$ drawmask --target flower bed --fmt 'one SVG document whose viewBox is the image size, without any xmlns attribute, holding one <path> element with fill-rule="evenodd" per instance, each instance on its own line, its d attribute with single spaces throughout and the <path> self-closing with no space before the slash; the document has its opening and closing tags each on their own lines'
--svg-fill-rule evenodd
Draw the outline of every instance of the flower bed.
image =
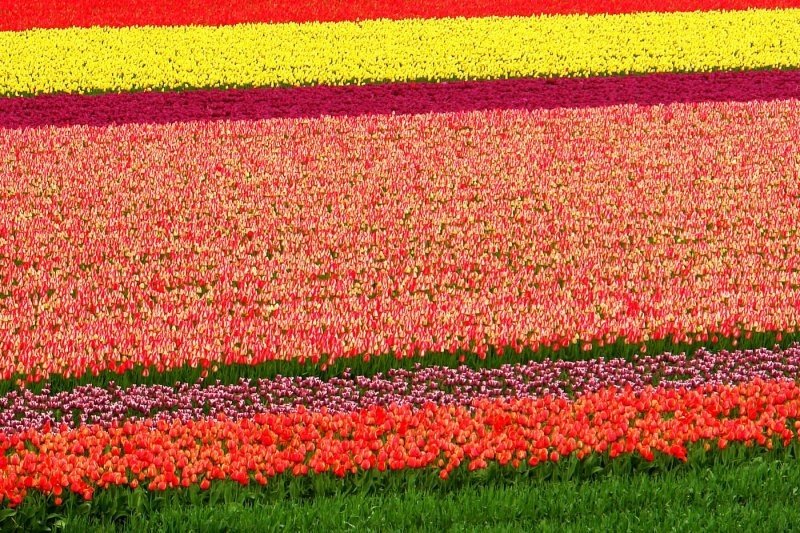
<svg viewBox="0 0 800 533">
<path fill-rule="evenodd" d="M 788 446 L 796 437 L 800 415 L 800 388 L 791 381 L 766 382 L 759 379 L 736 386 L 708 385 L 694 390 L 647 388 L 637 393 L 610 388 L 580 396 L 574 401 L 548 396 L 537 399 L 476 399 L 471 407 L 426 405 L 420 410 L 407 406 L 373 407 L 349 413 L 299 410 L 285 414 L 260 414 L 233 422 L 220 414 L 218 420 L 125 422 L 106 429 L 88 424 L 72 430 L 63 427 L 57 432 L 30 430 L 8 436 L 0 434 L 0 492 L 10 505 L 19 505 L 31 488 L 53 495 L 58 503 L 67 489 L 90 500 L 95 490 L 115 485 L 145 486 L 152 491 L 198 484 L 204 490 L 215 480 L 230 479 L 246 485 L 252 482 L 266 484 L 272 476 L 288 473 L 298 476 L 332 473 L 341 477 L 367 470 L 435 469 L 443 479 L 463 464 L 472 472 L 494 463 L 516 467 L 558 461 L 573 454 L 580 460 L 592 454 L 607 454 L 611 459 L 635 453 L 650 461 L 659 453 L 686 461 L 688 445 L 699 442 L 707 448 L 725 448 L 732 441 L 771 449 L 776 441 Z"/>
<path fill-rule="evenodd" d="M 9 30 L 17 31 L 38 28 L 154 26 L 197 25 L 225 25 L 260 22 L 352 21 L 356 20 L 459 17 L 526 16 L 545 14 L 612 14 L 648 11 L 657 12 L 676 12 L 706 10 L 742 10 L 758 8 L 768 9 L 800 7 L 796 0 L 676 0 L 653 2 L 626 0 L 610 2 L 606 0 L 549 1 L 513 0 L 409 0 L 380 2 L 372 0 L 274 0 L 267 2 L 256 0 L 238 0 L 234 2 L 221 2 L 214 0 L 194 0 L 189 3 L 160 3 L 149 0 L 72 0 L 54 3 L 38 0 L 0 0 L 0 10 L 4 15 L 0 22 L 0 31 Z"/>
<path fill-rule="evenodd" d="M 12 391 L 0 400 L 0 431 L 8 434 L 48 426 L 55 432 L 62 424 L 72 429 L 89 424 L 109 427 L 130 421 L 178 419 L 185 422 L 222 416 L 232 420 L 250 418 L 261 413 L 286 414 L 301 408 L 332 413 L 354 412 L 372 407 L 407 406 L 421 408 L 428 404 L 440 406 L 472 406 L 477 399 L 533 399 L 548 396 L 571 399 L 610 387 L 639 392 L 652 385 L 664 389 L 697 388 L 714 385 L 735 385 L 759 379 L 767 381 L 794 381 L 800 373 L 800 343 L 783 350 L 709 351 L 699 350 L 693 355 L 667 353 L 637 357 L 632 362 L 624 359 L 573 361 L 547 359 L 541 362 L 507 365 L 492 369 L 482 368 L 429 366 L 410 369 L 394 369 L 368 377 L 348 371 L 327 380 L 316 377 L 282 376 L 270 379 L 246 380 L 231 384 L 178 383 L 174 385 L 135 385 L 123 388 L 113 383 L 105 387 L 88 385 L 56 393 L 46 389 L 37 394 L 29 390 Z"/>
<path fill-rule="evenodd" d="M 0 184 L 1 308 L 6 326 L 0 333 L 0 347 L 11 356 L 0 361 L 0 377 L 39 379 L 55 374 L 71 376 L 144 367 L 156 372 L 177 368 L 292 360 L 328 365 L 342 358 L 466 351 L 486 355 L 490 346 L 535 350 L 579 344 L 587 350 L 622 338 L 635 346 L 651 340 L 708 342 L 755 332 L 793 332 L 800 313 L 800 276 L 795 222 L 798 218 L 797 99 L 762 102 L 622 106 L 569 110 L 498 110 L 462 113 L 148 125 L 0 130 L 0 144 L 8 162 Z"/>
<path fill-rule="evenodd" d="M 642 3 L 440 2 L 314 2 L 159 5 L 130 0 L 115 4 L 76 0 L 43 9 L 43 2 L 1 2 L 0 33 L 0 506 L 0 529 L 87 529 L 142 525 L 130 518 L 177 507 L 192 518 L 162 518 L 152 528 L 191 524 L 212 510 L 226 527 L 246 529 L 233 508 L 328 494 L 383 498 L 420 485 L 465 502 L 460 488 L 486 480 L 583 480 L 585 490 L 602 477 L 639 520 L 628 481 L 643 473 L 694 472 L 693 487 L 723 468 L 800 475 L 791 465 L 800 450 L 800 245 L 796 222 L 800 217 L 800 10 L 776 3 Z M 671 509 L 692 504 L 673 475 Z M 784 514 L 769 522 L 779 531 L 793 522 Z M 750 523 L 730 515 L 718 530 Z M 770 502 L 788 501 L 772 482 Z"/>
<path fill-rule="evenodd" d="M 204 26 L 93 28 L 0 32 L 0 73 L 0 97 L 57 93 L 79 93 L 316 85 L 341 85 L 392 82 L 471 80 L 531 77 L 584 77 L 603 75 L 797 68 L 800 64 L 800 45 L 796 38 L 800 9 L 680 13 L 640 13 L 627 15 L 503 17 L 292 24 L 249 24 L 213 27 Z"/>
</svg>

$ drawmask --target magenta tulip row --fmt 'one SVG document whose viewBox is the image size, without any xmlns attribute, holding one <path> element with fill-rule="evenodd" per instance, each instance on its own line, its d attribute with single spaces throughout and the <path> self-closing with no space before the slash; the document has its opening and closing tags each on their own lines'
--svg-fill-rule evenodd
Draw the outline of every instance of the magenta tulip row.
<svg viewBox="0 0 800 533">
<path fill-rule="evenodd" d="M 311 118 L 325 115 L 340 116 L 346 115 L 447 113 L 495 109 L 543 109 L 596 107 L 627 104 L 648 105 L 679 103 L 763 101 L 800 97 L 800 71 L 747 71 L 700 74 L 661 74 L 617 77 L 495 80 L 475 82 L 416 83 L 337 87 L 324 86 L 296 88 L 143 93 L 92 95 L 53 95 L 30 98 L 0 99 L 0 128 L 82 125 L 98 126 L 129 123 L 162 123 L 215 120 L 255 120 L 279 118 Z"/>
</svg>

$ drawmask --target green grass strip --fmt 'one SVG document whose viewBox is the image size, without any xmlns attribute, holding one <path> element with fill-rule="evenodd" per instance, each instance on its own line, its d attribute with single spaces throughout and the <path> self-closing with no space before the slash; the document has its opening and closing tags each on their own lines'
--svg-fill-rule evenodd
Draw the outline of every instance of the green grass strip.
<svg viewBox="0 0 800 533">
<path fill-rule="evenodd" d="M 560 349 L 543 348 L 536 351 L 525 349 L 519 352 L 502 348 L 490 348 L 488 355 L 483 359 L 475 353 L 464 352 L 452 353 L 427 353 L 423 356 L 398 359 L 391 354 L 373 356 L 367 361 L 360 357 L 339 359 L 330 364 L 324 360 L 318 364 L 294 361 L 270 361 L 256 365 L 233 364 L 227 365 L 219 364 L 217 370 L 209 369 L 205 382 L 213 383 L 218 380 L 224 384 L 236 383 L 241 378 L 252 379 L 273 378 L 277 375 L 288 376 L 314 376 L 326 379 L 340 375 L 347 367 L 355 374 L 369 376 L 385 372 L 393 368 L 410 369 L 416 365 L 456 367 L 463 364 L 471 368 L 496 368 L 503 365 L 555 359 L 575 361 L 601 358 L 623 358 L 629 360 L 640 353 L 641 346 L 646 346 L 648 354 L 654 355 L 666 352 L 693 354 L 698 348 L 705 347 L 714 351 L 759 348 L 787 347 L 794 342 L 800 341 L 800 333 L 781 333 L 781 340 L 777 341 L 777 333 L 752 333 L 751 339 L 745 339 L 743 334 L 738 340 L 737 346 L 732 345 L 734 340 L 722 338 L 716 343 L 676 343 L 667 339 L 637 344 L 628 344 L 622 340 L 602 346 L 596 344 L 589 350 L 582 350 L 582 342 Z M 177 382 L 194 383 L 201 379 L 203 369 L 185 366 L 161 372 L 148 368 L 148 376 L 143 376 L 143 367 L 136 367 L 121 374 L 108 371 L 93 375 L 88 373 L 78 378 L 66 378 L 57 374 L 44 381 L 26 384 L 26 388 L 38 392 L 47 385 L 52 393 L 71 390 L 82 385 L 106 386 L 112 381 L 122 387 L 138 384 L 173 385 Z M 0 381 L 0 394 L 5 394 L 19 388 L 17 381 L 25 376 L 15 376 L 10 380 Z"/>
<path fill-rule="evenodd" d="M 429 470 L 365 474 L 343 480 L 327 476 L 296 478 L 284 475 L 264 487 L 252 485 L 244 487 L 232 482 L 217 483 L 204 493 L 196 487 L 159 493 L 118 488 L 98 492 L 89 503 L 72 495 L 62 507 L 55 507 L 49 499 L 35 492 L 17 509 L 0 509 L 0 529 L 34 531 L 222 531 L 450 530 L 455 531 L 494 530 L 508 531 L 621 530 L 785 530 L 800 522 L 800 506 L 796 505 L 800 490 L 800 444 L 769 451 L 740 445 L 705 453 L 700 445 L 692 448 L 687 465 L 663 456 L 649 464 L 635 457 L 578 462 L 573 460 L 518 471 L 497 467 L 474 473 L 462 471 L 445 483 Z"/>
</svg>

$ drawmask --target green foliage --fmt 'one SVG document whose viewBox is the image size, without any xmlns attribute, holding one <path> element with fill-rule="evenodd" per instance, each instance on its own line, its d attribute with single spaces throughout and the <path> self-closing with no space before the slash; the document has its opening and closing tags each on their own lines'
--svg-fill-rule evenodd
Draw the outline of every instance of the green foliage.
<svg viewBox="0 0 800 533">
<path fill-rule="evenodd" d="M 220 364 L 217 371 L 209 370 L 204 382 L 213 383 L 218 380 L 224 384 L 236 383 L 241 378 L 249 379 L 272 378 L 278 375 L 287 376 L 313 376 L 328 378 L 339 375 L 349 367 L 354 374 L 369 376 L 395 368 L 410 369 L 416 365 L 457 367 L 462 364 L 472 368 L 495 368 L 501 365 L 555 359 L 575 361 L 599 358 L 624 358 L 629 360 L 639 353 L 642 346 L 646 346 L 646 354 L 656 354 L 666 352 L 693 354 L 696 350 L 704 346 L 712 350 L 727 350 L 778 346 L 785 347 L 800 340 L 800 333 L 783 333 L 781 341 L 777 341 L 776 333 L 753 333 L 750 339 L 745 339 L 743 334 L 738 340 L 738 345 L 734 348 L 732 339 L 721 338 L 718 343 L 675 343 L 667 339 L 639 344 L 629 344 L 620 339 L 615 343 L 602 346 L 595 344 L 588 351 L 582 348 L 584 343 L 579 342 L 558 350 L 543 348 L 536 351 L 526 348 L 518 352 L 508 348 L 490 348 L 485 359 L 472 352 L 442 353 L 428 353 L 410 358 L 397 358 L 392 354 L 373 356 L 366 360 L 360 357 L 335 360 L 330 364 L 325 357 L 318 363 L 291 361 L 270 361 L 256 365 L 235 364 L 231 365 Z M 76 378 L 67 378 L 57 375 L 47 380 L 25 386 L 36 393 L 48 385 L 52 393 L 71 390 L 78 386 L 89 384 L 105 386 L 112 381 L 123 387 L 135 384 L 151 384 L 172 385 L 178 382 L 194 383 L 200 381 L 203 369 L 184 366 L 159 373 L 151 368 L 146 376 L 142 375 L 143 367 L 136 367 L 122 374 L 103 372 L 96 376 L 89 374 Z M 18 388 L 16 381 L 23 376 L 16 376 L 10 380 L 0 380 L 0 394 L 5 394 Z"/>
</svg>

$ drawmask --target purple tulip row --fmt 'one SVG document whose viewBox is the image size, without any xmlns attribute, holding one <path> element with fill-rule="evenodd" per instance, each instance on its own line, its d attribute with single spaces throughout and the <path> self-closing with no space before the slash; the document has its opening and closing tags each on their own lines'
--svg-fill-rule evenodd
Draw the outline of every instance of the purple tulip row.
<svg viewBox="0 0 800 533">
<path fill-rule="evenodd" d="M 54 95 L 31 98 L 0 99 L 0 128 L 82 125 L 96 126 L 126 123 L 166 123 L 193 120 L 256 120 L 260 119 L 314 117 L 323 115 L 404 114 L 469 111 L 484 109 L 540 109 L 590 107 L 624 104 L 651 105 L 676 102 L 689 103 L 704 101 L 744 101 L 795 98 L 800 96 L 800 71 L 750 71 L 698 74 L 657 74 L 645 76 L 604 77 L 581 79 L 519 79 L 472 82 L 391 84 L 341 87 L 314 87 L 220 91 L 216 90 L 93 95 Z"/>
<path fill-rule="evenodd" d="M 800 343 L 783 350 L 764 349 L 714 353 L 701 349 L 693 355 L 664 353 L 660 355 L 638 357 L 632 362 L 621 359 L 582 361 L 551 360 L 504 366 L 494 369 L 451 368 L 438 366 L 406 370 L 398 369 L 368 377 L 345 374 L 326 381 L 315 377 L 280 377 L 252 381 L 244 380 L 232 385 L 215 384 L 135 385 L 124 389 L 112 384 L 105 388 L 89 385 L 51 395 L 47 389 L 38 394 L 27 390 L 12 392 L 0 399 L 0 431 L 13 432 L 32 427 L 38 428 L 49 422 L 54 427 L 64 423 L 71 427 L 84 424 L 110 425 L 113 421 L 168 418 L 186 420 L 222 414 L 235 419 L 252 416 L 262 412 L 288 412 L 300 405 L 313 409 L 326 408 L 330 411 L 350 411 L 378 404 L 387 405 L 393 403 L 421 406 L 426 403 L 467 405 L 477 398 L 560 396 L 569 397 L 611 386 L 639 389 L 649 385 L 692 388 L 705 384 L 735 384 L 758 378 L 768 380 L 797 378 L 800 374 Z"/>
<path fill-rule="evenodd" d="M 235 419 L 252 416 L 261 412 L 288 412 L 301 405 L 314 410 L 325 408 L 338 412 L 351 411 L 378 404 L 385 405 L 393 403 L 421 406 L 426 403 L 468 405 L 478 397 L 536 397 L 547 395 L 570 397 L 612 386 L 637 390 L 649 385 L 692 388 L 706 384 L 735 384 L 758 378 L 767 380 L 796 379 L 800 374 L 800 343 L 785 349 L 711 352 L 701 349 L 692 356 L 666 353 L 654 356 L 641 356 L 631 362 L 623 359 L 576 361 L 550 360 L 485 369 L 430 367 L 407 370 L 398 369 L 370 377 L 354 376 L 349 373 L 327 380 L 311 377 L 279 377 L 226 385 L 177 384 L 173 386 L 153 385 L 136 385 L 124 389 L 112 384 L 105 388 L 89 385 L 51 395 L 45 388 L 40 394 L 25 390 L 10 393 L 0 400 L 0 431 L 13 432 L 33 427 L 40 428 L 48 422 L 54 427 L 64 423 L 71 427 L 84 424 L 108 425 L 115 421 L 165 418 L 186 420 L 222 414 Z"/>
</svg>

